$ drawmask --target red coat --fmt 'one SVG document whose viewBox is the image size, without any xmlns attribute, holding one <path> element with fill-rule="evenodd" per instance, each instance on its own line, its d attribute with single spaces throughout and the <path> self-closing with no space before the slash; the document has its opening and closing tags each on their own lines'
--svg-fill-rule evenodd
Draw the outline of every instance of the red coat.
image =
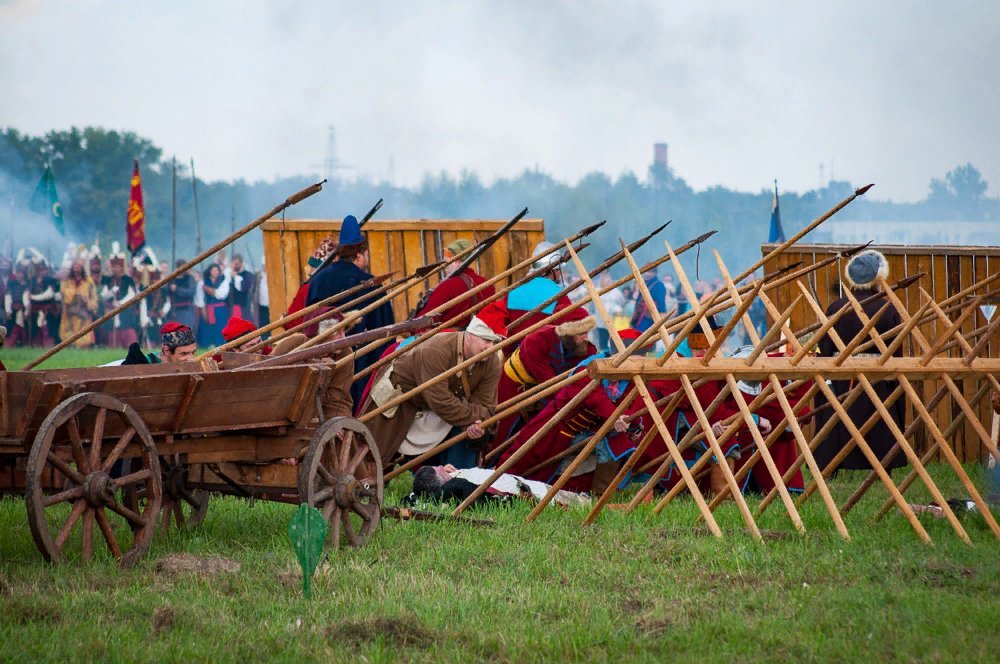
<svg viewBox="0 0 1000 664">
<path fill-rule="evenodd" d="M 795 438 L 786 423 L 785 429 L 768 449 L 781 476 L 794 464 L 799 452 Z M 750 475 L 754 488 L 762 492 L 769 492 L 776 486 L 763 460 L 759 460 L 751 470 Z M 784 413 L 778 400 L 774 399 L 758 408 L 753 414 L 767 419 L 772 427 L 777 425 L 784 419 Z M 736 436 L 742 449 L 747 450 L 736 465 L 737 469 L 747 462 L 756 446 L 748 429 L 743 429 Z M 811 386 L 808 382 L 790 393 L 785 393 L 793 410 Z M 787 488 L 792 491 L 802 491 L 804 487 L 802 472 L 800 468 L 787 482 Z M 741 392 L 742 397 L 748 404 L 756 397 Z M 812 411 L 806 406 L 798 415 L 807 415 Z"/>
<path fill-rule="evenodd" d="M 475 287 L 485 283 L 486 279 L 474 272 L 471 268 L 467 268 L 461 274 L 448 277 L 437 285 L 430 294 L 425 305 L 415 316 L 422 316 L 434 309 L 460 296 Z M 446 309 L 442 312 L 442 322 L 446 322 L 466 312 L 476 304 L 485 300 L 495 295 L 495 288 L 490 285 L 472 296 L 462 299 Z M 458 329 L 463 329 L 467 327 L 471 319 L 470 314 L 448 325 Z"/>
<path fill-rule="evenodd" d="M 520 459 L 507 472 L 542 481 L 551 480 L 561 462 L 554 462 L 529 475 L 524 473 L 569 447 L 577 437 L 583 437 L 595 431 L 615 413 L 616 403 L 634 387 L 628 382 L 626 388 L 613 400 L 600 384 L 568 415 L 562 416 L 558 424 L 551 429 Z M 556 416 L 559 410 L 583 390 L 591 381 L 581 380 L 560 389 L 549 403 L 518 432 L 516 442 L 501 455 L 500 463 L 505 462 L 537 432 Z M 614 453 L 631 445 L 627 435 L 612 431 L 607 438 Z M 565 488 L 572 490 L 587 490 L 592 477 L 588 475 L 575 477 Z"/>
<path fill-rule="evenodd" d="M 565 349 L 561 339 L 557 334 L 553 325 L 546 325 L 527 335 L 522 341 L 520 346 L 505 363 L 498 385 L 498 403 L 502 403 L 515 397 L 529 387 L 546 381 L 574 367 L 581 361 L 597 352 L 596 348 L 588 342 L 584 355 L 569 355 Z M 516 413 L 506 417 L 498 423 L 496 436 L 490 449 L 501 444 L 516 432 L 531 416 L 543 408 L 547 399 L 528 408 L 524 414 Z"/>
</svg>

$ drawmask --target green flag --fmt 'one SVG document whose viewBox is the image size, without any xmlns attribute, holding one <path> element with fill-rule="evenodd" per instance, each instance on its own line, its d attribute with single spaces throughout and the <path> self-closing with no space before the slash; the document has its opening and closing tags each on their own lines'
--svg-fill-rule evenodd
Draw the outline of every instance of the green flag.
<svg viewBox="0 0 1000 664">
<path fill-rule="evenodd" d="M 45 171 L 29 203 L 29 208 L 40 214 L 49 214 L 60 235 L 65 235 L 61 206 L 56 189 L 53 174 L 50 166 L 46 166 Z"/>
<path fill-rule="evenodd" d="M 311 596 L 311 579 L 319 562 L 328 532 L 328 526 L 321 512 L 307 504 L 302 503 L 289 523 L 288 534 L 297 558 L 303 570 L 303 587 L 306 598 Z"/>
</svg>

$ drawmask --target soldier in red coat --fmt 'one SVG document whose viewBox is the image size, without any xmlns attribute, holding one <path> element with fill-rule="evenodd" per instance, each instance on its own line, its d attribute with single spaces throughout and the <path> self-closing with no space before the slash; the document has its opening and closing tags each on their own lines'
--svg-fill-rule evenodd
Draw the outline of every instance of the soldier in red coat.
<svg viewBox="0 0 1000 664">
<path fill-rule="evenodd" d="M 570 369 L 597 352 L 596 347 L 589 342 L 588 335 L 597 323 L 594 317 L 588 316 L 582 319 L 566 321 L 556 325 L 546 325 L 524 337 L 520 345 L 505 362 L 498 386 L 498 403 L 504 403 L 533 386 L 542 383 Z M 498 423 L 496 436 L 490 449 L 501 444 L 513 435 L 528 421 L 543 408 L 547 400 L 542 400 L 518 412 L 508 416 Z"/>
<path fill-rule="evenodd" d="M 574 444 L 587 440 L 613 415 L 618 403 L 634 387 L 630 380 L 612 381 L 604 380 L 568 415 L 561 416 L 558 422 L 521 458 L 506 471 L 534 480 L 549 481 L 560 471 L 561 463 L 557 461 L 529 474 L 528 471 Z M 624 415 L 617 418 L 607 438 L 599 444 L 594 455 L 580 467 L 564 488 L 573 491 L 602 491 L 617 471 L 617 460 L 635 448 L 635 436 L 629 436 L 629 424 Z M 581 380 L 561 388 L 549 403 L 518 432 L 516 442 L 502 454 L 500 462 L 505 462 L 542 428 L 556 417 L 557 413 L 590 383 L 586 380 Z M 579 365 L 577 371 L 585 371 L 590 358 Z M 605 352 L 591 357 L 607 357 Z M 571 456 L 566 458 L 567 463 L 572 460 Z"/>
<path fill-rule="evenodd" d="M 779 474 L 783 475 L 794 463 L 798 455 L 797 443 L 787 423 L 785 429 L 768 448 Z M 761 431 L 765 436 L 776 425 L 784 419 L 784 412 L 778 399 L 773 400 L 757 408 L 753 414 Z M 743 489 L 766 493 L 775 488 L 775 484 L 763 461 L 757 462 L 751 470 Z M 748 461 L 757 446 L 748 429 L 744 428 L 737 433 L 735 437 L 742 451 L 741 458 L 736 462 L 735 469 L 738 470 Z M 749 405 L 762 390 L 759 382 L 738 381 L 740 396 Z M 785 395 L 794 410 L 810 387 L 808 382 Z M 803 476 L 800 468 L 789 480 L 786 485 L 790 491 L 799 492 L 804 491 Z M 811 411 L 806 408 L 797 415 L 808 415 Z"/>
<path fill-rule="evenodd" d="M 445 270 L 448 276 L 431 291 L 425 301 L 421 301 L 417 307 L 416 317 L 423 316 L 436 308 L 457 298 L 487 281 L 470 267 L 456 273 L 462 262 L 455 259 L 455 255 L 469 248 L 472 244 L 468 239 L 459 239 L 447 245 L 444 253 L 445 259 L 450 261 Z M 441 312 L 443 321 L 450 321 L 453 317 L 461 315 L 477 304 L 495 295 L 495 288 L 491 285 L 470 296 L 459 300 Z M 449 326 L 458 329 L 467 328 L 472 316 L 467 314 Z"/>
<path fill-rule="evenodd" d="M 513 289 L 504 296 L 486 306 L 480 315 L 495 320 L 501 320 L 509 335 L 512 336 L 543 320 L 556 311 L 574 306 L 567 296 L 563 295 L 540 311 L 532 314 L 523 322 L 512 328 L 510 324 L 554 297 L 563 289 L 559 254 L 555 252 L 536 261 L 532 266 L 533 271 L 549 268 L 545 276 L 537 276 Z M 583 319 L 588 315 L 584 309 L 578 308 L 558 322 L 576 319 Z M 553 243 L 543 241 L 536 246 L 533 252 L 534 257 L 553 247 Z M 506 347 L 504 352 L 509 357 L 516 348 L 515 344 Z"/>
</svg>

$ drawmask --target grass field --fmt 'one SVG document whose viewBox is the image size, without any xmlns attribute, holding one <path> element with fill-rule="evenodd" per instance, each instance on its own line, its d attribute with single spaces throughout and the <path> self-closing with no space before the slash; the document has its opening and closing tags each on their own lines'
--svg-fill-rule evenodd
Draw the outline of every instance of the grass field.
<svg viewBox="0 0 1000 664">
<path fill-rule="evenodd" d="M 332 553 L 317 573 L 312 601 L 303 598 L 298 569 L 286 535 L 291 506 L 214 497 L 202 526 L 159 534 L 148 555 L 133 569 L 121 571 L 102 549 L 92 564 L 45 564 L 29 533 L 23 499 L 0 499 L 0 660 L 5 661 L 447 661 L 820 661 L 913 661 L 996 662 L 1000 657 L 1000 546 L 978 515 L 964 517 L 974 546 L 963 545 L 943 520 L 921 517 L 935 544 L 925 546 L 897 512 L 876 524 L 870 519 L 886 493 L 876 486 L 846 520 L 854 541 L 841 541 L 816 496 L 802 510 L 809 534 L 795 535 L 777 503 L 759 521 L 774 536 L 759 544 L 744 533 L 734 504 L 724 505 L 717 513 L 727 535 L 721 542 L 695 529 L 696 507 L 683 497 L 657 517 L 646 506 L 631 515 L 605 511 L 593 527 L 579 527 L 584 512 L 548 509 L 536 523 L 526 524 L 527 506 L 476 511 L 496 521 L 496 526 L 385 520 L 367 547 Z M 235 573 L 170 572 L 160 562 L 178 553 L 223 557 L 241 564 Z M 933 466 L 945 496 L 964 494 L 949 469 Z M 861 478 L 845 472 L 831 486 L 842 501 Z M 387 504 L 395 504 L 408 490 L 408 478 L 400 478 L 387 489 Z M 906 495 L 916 502 L 930 499 L 920 486 Z M 984 483 L 980 469 L 969 468 L 979 485 Z"/>
</svg>

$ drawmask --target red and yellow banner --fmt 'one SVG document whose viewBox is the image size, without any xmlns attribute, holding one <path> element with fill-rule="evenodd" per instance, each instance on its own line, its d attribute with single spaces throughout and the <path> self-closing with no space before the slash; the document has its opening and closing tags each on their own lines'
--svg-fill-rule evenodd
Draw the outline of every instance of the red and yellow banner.
<svg viewBox="0 0 1000 664">
<path fill-rule="evenodd" d="M 130 196 L 127 213 L 127 246 L 134 256 L 145 244 L 145 215 L 138 162 L 134 159 L 134 167 L 131 182 Z"/>
</svg>

